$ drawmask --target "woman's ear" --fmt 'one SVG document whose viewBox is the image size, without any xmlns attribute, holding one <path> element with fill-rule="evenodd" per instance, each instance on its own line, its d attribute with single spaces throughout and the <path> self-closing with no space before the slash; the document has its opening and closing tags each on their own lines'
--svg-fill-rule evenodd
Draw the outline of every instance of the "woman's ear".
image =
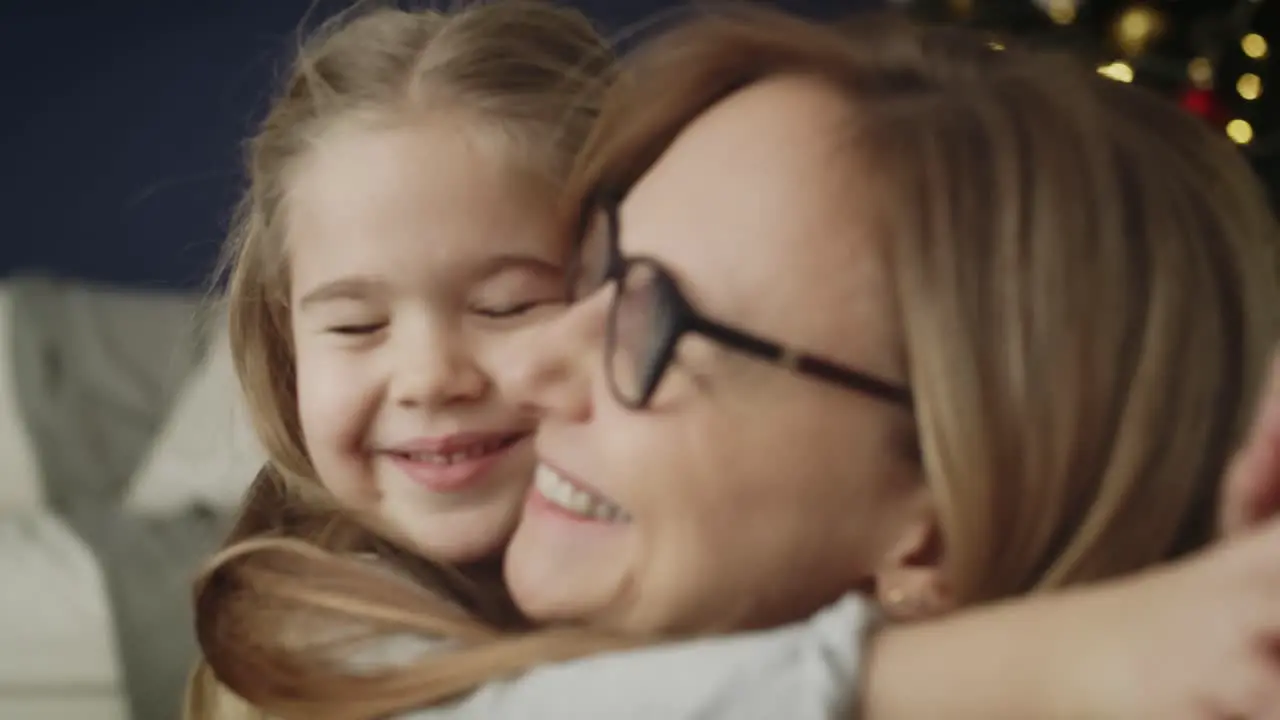
<svg viewBox="0 0 1280 720">
<path fill-rule="evenodd" d="M 1277 353 L 1272 364 L 1251 430 L 1229 465 L 1223 481 L 1219 501 L 1219 528 L 1221 536 L 1230 537 L 1253 529 L 1280 513 L 1280 353 Z"/>
<path fill-rule="evenodd" d="M 876 598 L 886 616 L 893 621 L 909 621 L 923 619 L 948 612 L 954 608 L 954 599 L 945 576 L 944 551 L 941 529 L 935 515 L 931 512 L 925 517 L 915 519 L 907 525 L 890 546 L 875 577 Z"/>
</svg>

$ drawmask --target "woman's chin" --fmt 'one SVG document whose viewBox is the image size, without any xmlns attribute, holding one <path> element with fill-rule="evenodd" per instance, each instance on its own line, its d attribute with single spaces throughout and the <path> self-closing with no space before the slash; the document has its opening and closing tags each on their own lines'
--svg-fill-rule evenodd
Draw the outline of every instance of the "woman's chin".
<svg viewBox="0 0 1280 720">
<path fill-rule="evenodd" d="M 586 558 L 569 558 L 549 552 L 521 524 L 508 546 L 504 561 L 504 578 L 510 594 L 519 609 L 530 619 L 540 622 L 593 622 L 607 614 L 617 599 L 625 574 L 623 563 L 601 564 L 597 562 L 585 562 Z"/>
</svg>

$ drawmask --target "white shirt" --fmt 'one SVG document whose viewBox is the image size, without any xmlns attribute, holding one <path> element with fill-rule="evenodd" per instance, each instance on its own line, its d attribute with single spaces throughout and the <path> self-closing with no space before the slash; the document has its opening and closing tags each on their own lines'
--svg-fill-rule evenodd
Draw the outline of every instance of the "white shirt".
<svg viewBox="0 0 1280 720">
<path fill-rule="evenodd" d="M 397 720 L 850 720 L 854 717 L 863 643 L 873 618 L 869 600 L 851 594 L 806 621 L 770 630 L 666 644 L 624 652 L 612 653 L 541 667 L 513 679 L 492 683 L 453 704 L 404 714 Z"/>
</svg>

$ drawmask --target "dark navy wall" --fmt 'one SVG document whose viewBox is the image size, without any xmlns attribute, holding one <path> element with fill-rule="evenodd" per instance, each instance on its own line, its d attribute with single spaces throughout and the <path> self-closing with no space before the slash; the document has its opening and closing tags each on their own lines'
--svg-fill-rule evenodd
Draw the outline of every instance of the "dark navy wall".
<svg viewBox="0 0 1280 720">
<path fill-rule="evenodd" d="M 18 271 L 37 271 L 134 286 L 198 286 L 208 274 L 238 188 L 239 145 L 263 106 L 299 22 L 315 0 L 139 0 L 108 2 L 93 0 L 5 0 L 0 3 L 0 277 Z M 682 4 L 673 0 L 579 0 L 575 3 L 611 31 L 634 24 L 654 12 Z M 870 0 L 780 0 L 776 4 L 810 14 L 830 15 L 867 4 Z"/>
</svg>

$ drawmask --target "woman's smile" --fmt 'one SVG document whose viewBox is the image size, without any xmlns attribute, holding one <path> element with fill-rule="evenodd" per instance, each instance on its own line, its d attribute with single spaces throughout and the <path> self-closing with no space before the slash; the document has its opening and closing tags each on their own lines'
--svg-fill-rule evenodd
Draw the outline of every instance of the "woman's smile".
<svg viewBox="0 0 1280 720">
<path fill-rule="evenodd" d="M 611 524 L 627 523 L 631 520 L 629 514 L 616 503 L 570 479 L 555 469 L 545 464 L 539 464 L 536 469 L 533 488 L 530 493 L 528 507 L 535 511 L 544 510 L 560 514 L 577 521 Z"/>
</svg>

